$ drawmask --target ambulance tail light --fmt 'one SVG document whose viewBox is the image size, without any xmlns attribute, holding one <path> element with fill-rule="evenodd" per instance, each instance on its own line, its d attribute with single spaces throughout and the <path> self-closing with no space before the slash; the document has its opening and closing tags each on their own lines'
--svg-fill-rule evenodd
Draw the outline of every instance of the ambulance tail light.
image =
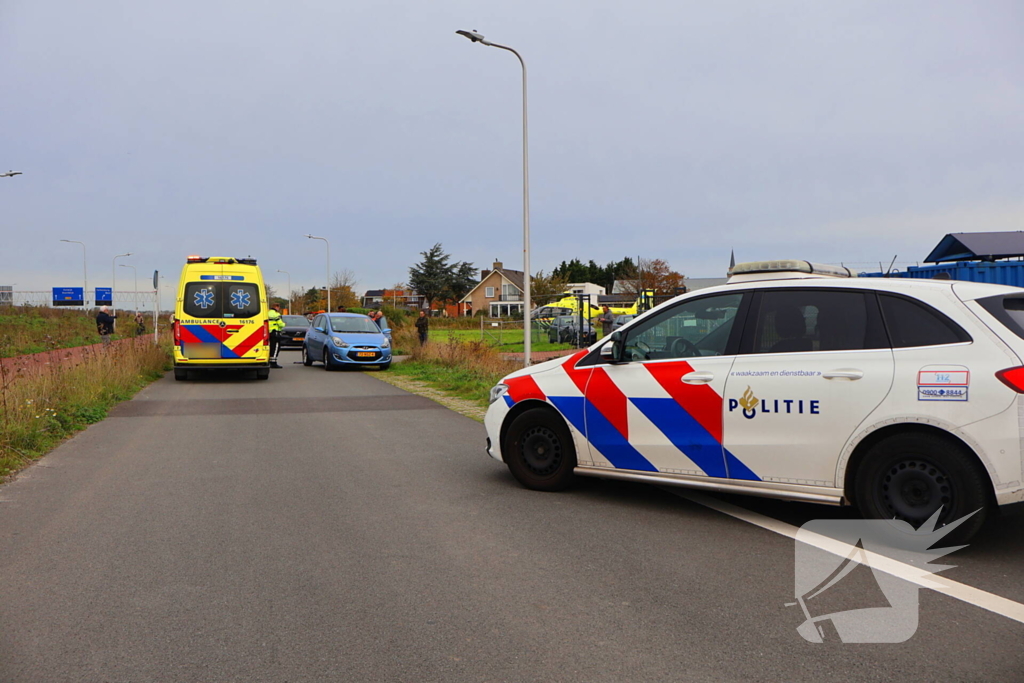
<svg viewBox="0 0 1024 683">
<path fill-rule="evenodd" d="M 172 325 L 174 345 L 179 347 L 181 344 L 181 338 L 179 325 L 181 325 L 179 321 L 175 320 Z"/>
<path fill-rule="evenodd" d="M 1011 368 L 1004 369 L 995 373 L 996 378 L 1004 384 L 1016 392 L 1024 394 L 1024 365 Z"/>
<path fill-rule="evenodd" d="M 265 320 L 263 324 L 263 346 L 269 346 L 269 339 L 270 335 L 269 328 L 269 320 Z"/>
</svg>

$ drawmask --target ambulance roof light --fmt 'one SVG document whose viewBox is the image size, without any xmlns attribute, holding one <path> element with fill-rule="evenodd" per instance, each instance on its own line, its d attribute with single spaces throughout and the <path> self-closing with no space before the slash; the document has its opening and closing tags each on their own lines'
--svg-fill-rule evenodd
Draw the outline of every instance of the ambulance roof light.
<svg viewBox="0 0 1024 683">
<path fill-rule="evenodd" d="M 768 260 L 764 261 L 746 262 L 737 264 L 729 270 L 728 276 L 747 275 L 765 273 L 780 273 L 789 272 L 832 277 L 857 277 L 854 273 L 847 267 L 813 263 L 803 260 Z"/>
<path fill-rule="evenodd" d="M 207 261 L 205 258 L 198 255 L 190 255 L 186 258 L 188 263 L 199 263 Z"/>
</svg>

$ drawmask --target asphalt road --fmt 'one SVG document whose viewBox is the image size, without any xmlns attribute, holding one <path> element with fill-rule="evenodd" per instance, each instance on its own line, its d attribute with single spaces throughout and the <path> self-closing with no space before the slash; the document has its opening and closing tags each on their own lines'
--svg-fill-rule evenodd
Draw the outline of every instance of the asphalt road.
<svg viewBox="0 0 1024 683">
<path fill-rule="evenodd" d="M 794 602 L 794 541 L 651 486 L 586 479 L 570 492 L 544 495 L 519 488 L 502 465 L 484 456 L 482 425 L 374 379 L 374 371 L 329 373 L 288 363 L 267 382 L 224 377 L 183 383 L 164 378 L 0 489 L 0 681 L 292 681 L 1024 681 L 1024 625 L 955 599 L 922 589 L 918 633 L 902 644 L 808 643 L 795 630 L 804 617 Z M 976 543 L 950 557 L 949 578 L 1024 603 L 1024 513 L 1015 511 L 998 519 Z M 841 509 L 731 497 L 727 501 L 789 523 L 846 516 Z M 856 569 L 834 608 L 858 608 L 878 590 Z"/>
</svg>

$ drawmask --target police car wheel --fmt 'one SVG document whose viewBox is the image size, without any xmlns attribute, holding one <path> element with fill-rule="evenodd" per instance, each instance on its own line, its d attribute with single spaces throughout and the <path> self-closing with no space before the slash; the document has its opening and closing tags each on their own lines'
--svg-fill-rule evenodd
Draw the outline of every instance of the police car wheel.
<svg viewBox="0 0 1024 683">
<path fill-rule="evenodd" d="M 987 516 L 989 500 L 985 473 L 956 444 L 932 434 L 898 434 L 882 440 L 868 452 L 857 475 L 856 500 L 862 515 L 868 518 L 904 520 L 917 529 L 940 509 L 937 528 L 974 513 L 950 535 L 958 542 L 966 542 L 980 530 Z"/>
<path fill-rule="evenodd" d="M 302 362 L 304 366 L 312 366 L 313 362 L 312 358 L 309 356 L 308 351 L 304 344 L 302 347 Z"/>
<path fill-rule="evenodd" d="M 563 419 L 549 410 L 535 407 L 519 415 L 509 427 L 503 450 L 505 461 L 514 477 L 526 488 L 545 491 L 556 491 L 566 489 L 572 482 L 577 459 L 571 435 Z"/>
</svg>

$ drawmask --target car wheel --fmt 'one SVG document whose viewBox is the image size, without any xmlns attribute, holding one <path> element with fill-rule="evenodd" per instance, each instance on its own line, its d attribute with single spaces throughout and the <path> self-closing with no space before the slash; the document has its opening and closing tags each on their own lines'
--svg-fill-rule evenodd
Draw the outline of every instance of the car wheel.
<svg viewBox="0 0 1024 683">
<path fill-rule="evenodd" d="M 308 367 L 313 365 L 313 359 L 309 356 L 308 351 L 304 344 L 301 349 L 302 355 L 302 361 L 303 365 Z"/>
<path fill-rule="evenodd" d="M 188 370 L 175 368 L 174 371 L 174 379 L 177 381 L 186 381 L 188 378 Z"/>
<path fill-rule="evenodd" d="M 325 347 L 323 354 L 323 363 L 325 371 L 331 371 L 334 369 L 329 359 L 329 352 Z"/>
<path fill-rule="evenodd" d="M 533 490 L 552 491 L 562 490 L 571 485 L 577 460 L 573 440 L 564 420 L 552 411 L 544 408 L 533 408 L 515 418 L 508 430 L 503 449 L 504 459 L 512 475 L 525 487 Z"/>
<path fill-rule="evenodd" d="M 870 449 L 856 474 L 855 499 L 862 516 L 868 518 L 904 520 L 917 529 L 941 508 L 937 528 L 970 515 L 949 537 L 959 543 L 966 542 L 978 532 L 986 520 L 989 509 L 989 485 L 987 475 L 962 447 L 944 438 L 931 434 L 914 434 L 906 433 L 885 438 Z"/>
<path fill-rule="evenodd" d="M 262 368 L 256 370 L 256 380 L 265 380 L 269 379 L 270 375 L 270 369 L 268 368 L 264 369 Z"/>
</svg>

